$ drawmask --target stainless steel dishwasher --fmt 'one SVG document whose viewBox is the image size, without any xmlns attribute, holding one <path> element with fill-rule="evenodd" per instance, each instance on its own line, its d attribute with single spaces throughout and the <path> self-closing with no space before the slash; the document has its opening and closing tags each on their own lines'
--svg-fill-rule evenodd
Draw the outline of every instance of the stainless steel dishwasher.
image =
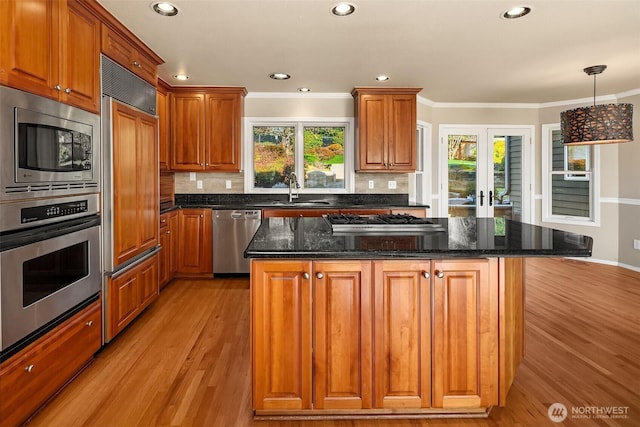
<svg viewBox="0 0 640 427">
<path fill-rule="evenodd" d="M 243 254 L 251 239 L 261 223 L 261 210 L 213 210 L 213 272 L 226 274 L 249 273 L 250 268 L 249 260 L 244 258 Z"/>
</svg>

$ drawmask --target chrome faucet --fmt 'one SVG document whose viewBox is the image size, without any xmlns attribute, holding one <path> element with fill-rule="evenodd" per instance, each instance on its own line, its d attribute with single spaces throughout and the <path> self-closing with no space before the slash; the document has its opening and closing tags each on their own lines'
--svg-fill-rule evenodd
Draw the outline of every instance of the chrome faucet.
<svg viewBox="0 0 640 427">
<path fill-rule="evenodd" d="M 289 203 L 290 203 L 294 200 L 292 199 L 297 199 L 299 196 L 297 191 L 300 187 L 299 183 L 298 182 L 296 174 L 292 171 L 288 177 L 289 190 L 288 195 L 289 193 Z M 295 194 L 293 193 L 292 189 L 295 189 Z"/>
</svg>

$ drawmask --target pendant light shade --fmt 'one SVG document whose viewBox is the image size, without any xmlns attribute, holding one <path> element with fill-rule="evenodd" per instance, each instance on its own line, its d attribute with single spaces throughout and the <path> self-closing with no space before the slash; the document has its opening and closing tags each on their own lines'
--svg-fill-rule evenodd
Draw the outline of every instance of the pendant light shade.
<svg viewBox="0 0 640 427">
<path fill-rule="evenodd" d="M 607 65 L 599 65 L 585 68 L 583 72 L 594 76 L 594 105 L 589 107 L 583 107 L 561 112 L 561 128 L 562 140 L 564 144 L 575 145 L 619 143 L 629 142 L 633 140 L 633 126 L 632 122 L 633 110 L 633 104 L 611 104 L 595 105 L 596 89 L 595 75 L 602 73 Z"/>
</svg>

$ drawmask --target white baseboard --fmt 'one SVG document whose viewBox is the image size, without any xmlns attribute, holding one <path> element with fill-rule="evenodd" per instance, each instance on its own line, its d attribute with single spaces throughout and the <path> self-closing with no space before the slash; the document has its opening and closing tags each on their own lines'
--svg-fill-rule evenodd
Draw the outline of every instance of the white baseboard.
<svg viewBox="0 0 640 427">
<path fill-rule="evenodd" d="M 613 261 L 609 260 L 598 259 L 590 257 L 584 257 L 586 258 L 578 257 L 567 257 L 567 258 L 580 261 L 584 261 L 608 265 L 615 266 L 627 269 L 638 272 L 640 272 L 640 267 L 626 264 Z"/>
</svg>

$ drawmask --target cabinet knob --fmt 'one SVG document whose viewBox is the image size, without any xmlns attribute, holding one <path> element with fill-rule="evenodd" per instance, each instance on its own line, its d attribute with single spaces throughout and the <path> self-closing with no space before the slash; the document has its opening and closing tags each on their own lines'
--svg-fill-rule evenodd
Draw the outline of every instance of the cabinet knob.
<svg viewBox="0 0 640 427">
<path fill-rule="evenodd" d="M 25 371 L 28 373 L 31 373 L 35 367 L 35 365 L 31 364 L 25 367 Z"/>
<path fill-rule="evenodd" d="M 429 279 L 430 277 L 430 273 L 426 271 L 422 271 L 424 272 L 422 274 L 425 279 Z"/>
<path fill-rule="evenodd" d="M 94 324 L 93 320 L 88 320 L 90 321 L 86 322 L 86 326 L 90 326 L 89 327 L 93 326 L 93 322 Z"/>
<path fill-rule="evenodd" d="M 64 91 L 66 94 L 69 94 L 73 91 L 69 88 L 65 88 Z"/>
<path fill-rule="evenodd" d="M 437 270 L 436 275 L 439 278 L 443 278 L 444 276 L 444 272 L 440 271 L 438 271 Z"/>
<path fill-rule="evenodd" d="M 166 234 L 170 234 L 170 230 L 167 230 Z"/>
<path fill-rule="evenodd" d="M 319 271 L 316 275 L 316 276 L 318 279 L 322 279 L 324 276 L 324 274 L 320 272 Z"/>
<path fill-rule="evenodd" d="M 200 214 L 200 218 L 203 218 L 205 216 L 202 214 Z"/>
<path fill-rule="evenodd" d="M 310 275 L 306 272 L 305 271 L 302 275 L 304 279 L 309 279 L 310 277 Z"/>
<path fill-rule="evenodd" d="M 55 90 L 60 91 L 62 90 L 62 87 L 58 84 L 59 85 L 55 85 L 54 88 Z"/>
<path fill-rule="evenodd" d="M 142 68 L 142 65 L 137 61 L 133 61 L 133 65 L 138 68 Z"/>
</svg>

